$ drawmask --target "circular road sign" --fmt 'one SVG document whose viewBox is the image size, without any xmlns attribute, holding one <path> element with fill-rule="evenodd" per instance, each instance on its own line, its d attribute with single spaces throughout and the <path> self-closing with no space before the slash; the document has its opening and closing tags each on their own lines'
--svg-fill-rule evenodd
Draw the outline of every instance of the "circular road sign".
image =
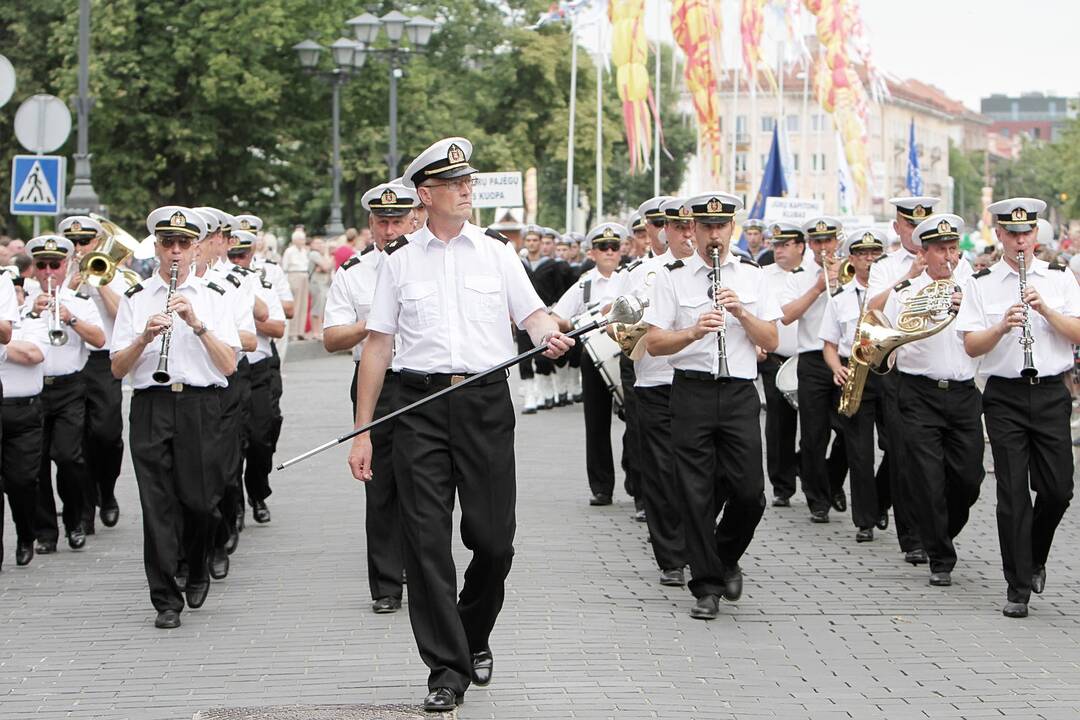
<svg viewBox="0 0 1080 720">
<path fill-rule="evenodd" d="M 16 137 L 25 149 L 33 153 L 49 153 L 61 147 L 69 136 L 72 123 L 70 111 L 63 101 L 53 95 L 39 94 L 29 98 L 21 104 L 16 113 L 14 127 Z"/>
</svg>

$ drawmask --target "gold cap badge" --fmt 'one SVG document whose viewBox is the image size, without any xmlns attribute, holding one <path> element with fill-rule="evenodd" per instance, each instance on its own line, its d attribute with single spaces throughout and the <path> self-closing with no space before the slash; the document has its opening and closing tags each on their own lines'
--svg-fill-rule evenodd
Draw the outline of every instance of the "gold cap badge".
<svg viewBox="0 0 1080 720">
<path fill-rule="evenodd" d="M 386 189 L 382 194 L 380 200 L 383 205 L 387 205 L 396 204 L 398 197 L 397 199 L 396 193 L 389 189 Z"/>
<path fill-rule="evenodd" d="M 172 215 L 170 219 L 170 225 L 172 226 L 181 227 L 186 226 L 187 223 L 185 215 L 182 212 L 178 211 Z"/>
<path fill-rule="evenodd" d="M 1019 207 L 1012 210 L 1011 217 L 1012 221 L 1019 222 L 1024 222 L 1028 221 L 1028 217 L 1027 212 L 1024 208 Z"/>
<path fill-rule="evenodd" d="M 55 240 L 50 238 L 45 241 L 44 246 L 44 250 L 49 251 L 57 251 L 58 245 Z"/>
<path fill-rule="evenodd" d="M 679 207 L 678 212 L 679 217 L 688 217 L 692 215 L 691 209 L 688 206 L 684 205 Z"/>
<path fill-rule="evenodd" d="M 877 239 L 871 232 L 866 232 L 862 237 L 861 241 L 864 243 L 877 243 Z"/>
<path fill-rule="evenodd" d="M 75 233 L 79 233 L 82 229 L 81 224 L 77 221 L 73 221 L 69 227 L 69 231 Z"/>
<path fill-rule="evenodd" d="M 939 234 L 950 233 L 955 230 L 947 220 L 942 220 L 937 227 Z"/>
<path fill-rule="evenodd" d="M 250 224 L 248 220 L 244 219 L 240 221 L 240 229 L 246 231 L 250 230 Z"/>
<path fill-rule="evenodd" d="M 709 213 L 717 213 L 721 211 L 722 205 L 720 201 L 716 198 L 711 198 L 708 202 L 706 206 L 706 211 Z"/>
<path fill-rule="evenodd" d="M 915 218 L 924 218 L 927 214 L 927 210 L 924 206 L 920 205 L 916 205 L 912 211 L 912 216 Z"/>
<path fill-rule="evenodd" d="M 606 239 L 612 238 L 616 237 L 611 227 L 605 227 L 603 232 L 602 237 Z"/>
<path fill-rule="evenodd" d="M 465 154 L 457 144 L 453 142 L 448 149 L 447 154 L 447 159 L 449 163 L 454 164 L 465 162 Z"/>
<path fill-rule="evenodd" d="M 819 220 L 817 223 L 815 228 L 816 232 L 821 233 L 828 231 L 828 226 L 825 221 Z"/>
<path fill-rule="evenodd" d="M 774 225 L 771 231 L 774 236 L 778 236 L 782 234 L 783 231 L 780 225 Z"/>
</svg>

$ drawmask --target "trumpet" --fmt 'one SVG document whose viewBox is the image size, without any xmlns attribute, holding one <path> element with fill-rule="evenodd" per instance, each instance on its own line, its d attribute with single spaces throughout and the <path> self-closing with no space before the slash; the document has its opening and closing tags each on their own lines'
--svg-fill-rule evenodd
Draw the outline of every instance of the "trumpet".
<svg viewBox="0 0 1080 720">
<path fill-rule="evenodd" d="M 719 248 L 713 247 L 710 252 L 712 264 L 712 284 L 710 290 L 710 294 L 713 300 L 714 308 L 722 314 L 723 320 L 717 334 L 718 371 L 714 373 L 714 378 L 723 378 L 730 377 L 726 345 L 726 316 L 722 305 L 719 300 L 719 295 L 722 289 Z"/>
<path fill-rule="evenodd" d="M 839 290 L 839 287 L 833 287 L 829 278 L 829 266 L 830 262 L 836 262 L 838 259 L 836 255 L 829 257 L 823 250 L 819 255 L 818 259 L 824 276 L 826 297 L 830 297 Z M 853 269 L 850 277 L 854 276 Z M 843 266 L 839 269 L 843 272 Z M 843 284 L 842 280 L 839 284 Z M 837 277 L 839 281 L 840 276 Z"/>
<path fill-rule="evenodd" d="M 161 384 L 168 384 L 171 379 L 168 369 L 169 353 L 171 342 L 172 327 L 170 326 L 163 331 L 161 338 L 161 346 L 158 364 L 152 375 L 153 382 Z M 168 312 L 168 305 L 175 293 L 178 281 L 180 263 L 175 261 L 170 266 L 170 277 L 166 301 L 166 312 Z"/>
<path fill-rule="evenodd" d="M 1023 299 L 1027 287 L 1026 266 L 1025 252 L 1021 250 L 1017 255 L 1020 300 L 1024 308 L 1022 332 L 1019 342 L 1023 349 L 1023 366 L 1021 370 L 1021 376 L 1030 379 L 1034 384 L 1039 373 L 1034 364 L 1032 347 L 1034 340 L 1032 334 L 1030 318 L 1030 305 Z"/>
<path fill-rule="evenodd" d="M 47 294 L 51 296 L 50 305 L 48 311 L 48 336 L 50 345 L 58 347 L 65 345 L 68 341 L 68 333 L 63 327 L 60 312 L 60 305 L 58 297 L 55 290 L 52 277 L 49 277 L 47 284 Z"/>
</svg>

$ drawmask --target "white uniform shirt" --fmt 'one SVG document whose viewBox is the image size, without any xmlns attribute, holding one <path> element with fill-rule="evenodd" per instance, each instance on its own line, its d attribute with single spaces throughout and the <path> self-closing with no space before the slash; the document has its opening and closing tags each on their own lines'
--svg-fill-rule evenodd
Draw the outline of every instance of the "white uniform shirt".
<svg viewBox="0 0 1080 720">
<path fill-rule="evenodd" d="M 0 364 L 0 381 L 3 387 L 3 397 L 8 398 L 34 397 L 42 392 L 43 385 L 45 362 L 29 365 L 17 364 L 6 358 Z M 47 359 L 51 347 L 48 341 L 48 328 L 46 318 L 35 319 L 27 317 L 16 322 L 13 327 L 12 340 L 33 343 Z"/>
<path fill-rule="evenodd" d="M 225 265 L 219 263 L 208 269 L 202 278 L 226 291 L 224 296 L 228 313 L 232 318 L 238 331 L 256 334 L 254 318 L 255 290 L 255 284 L 258 280 L 258 276 L 253 273 L 248 276 L 233 272 Z M 243 355 L 243 351 L 238 350 L 237 355 L 238 361 Z"/>
<path fill-rule="evenodd" d="M 991 267 L 989 273 L 968 279 L 960 311 L 954 325 L 958 332 L 985 330 L 999 322 L 1011 306 L 1019 302 L 1019 275 L 1002 259 Z M 1067 269 L 1061 270 L 1053 269 L 1043 260 L 1033 259 L 1027 270 L 1027 285 L 1036 289 L 1047 306 L 1067 316 L 1080 318 L 1080 291 L 1075 276 Z M 1072 347 L 1068 340 L 1054 330 L 1040 313 L 1032 309 L 1029 313 L 1034 364 L 1041 376 L 1050 376 L 1067 371 L 1073 366 Z M 1023 347 L 1019 344 L 1022 328 L 1012 328 L 989 353 L 981 357 L 979 371 L 981 375 L 1018 378 L 1023 364 Z"/>
<path fill-rule="evenodd" d="M 200 387 L 227 386 L 226 378 L 213 363 L 202 341 L 184 321 L 174 314 L 168 365 L 172 382 Z M 169 284 L 156 273 L 135 287 L 139 290 L 128 291 L 122 299 L 115 323 L 111 356 L 129 347 L 144 330 L 150 316 L 164 311 Z M 239 352 L 240 343 L 233 312 L 222 292 L 211 289 L 207 280 L 190 273 L 184 282 L 178 286 L 176 291 L 188 298 L 198 319 L 221 341 Z M 134 389 L 142 389 L 160 385 L 151 378 L 157 367 L 162 343 L 160 335 L 145 347 L 130 373 Z"/>
<path fill-rule="evenodd" d="M 354 324 L 368 319 L 374 294 L 379 271 L 387 255 L 373 244 L 357 258 L 345 262 L 334 275 L 328 292 L 324 314 L 324 328 Z M 361 341 L 353 349 L 353 360 L 360 361 L 365 341 Z"/>
<path fill-rule="evenodd" d="M 20 319 L 21 313 L 18 304 L 14 284 L 11 279 L 7 274 L 0 274 L 0 321 L 7 321 L 14 323 Z M 3 346 L 0 344 L 0 362 L 3 358 Z M 26 287 L 28 279 L 24 280 L 24 292 L 27 288 Z"/>
<path fill-rule="evenodd" d="M 846 358 L 850 357 L 852 344 L 856 327 L 862 314 L 862 310 L 867 298 L 867 290 L 854 278 L 835 296 L 827 303 L 821 324 L 820 337 L 823 341 L 835 344 L 841 357 Z"/>
<path fill-rule="evenodd" d="M 98 289 L 88 284 L 84 288 L 97 309 L 101 320 L 101 326 L 105 333 L 106 341 L 103 349 L 108 350 L 111 344 L 111 340 L 115 318 L 108 311 Z M 117 272 L 107 287 L 116 294 L 122 296 L 129 286 L 121 273 Z"/>
<path fill-rule="evenodd" d="M 709 275 L 711 266 L 696 252 L 683 261 L 681 266 L 656 274 L 653 294 L 654 303 L 645 309 L 645 322 L 664 330 L 681 330 L 695 325 L 702 314 L 714 306 L 709 293 L 712 283 Z M 775 295 L 769 293 L 763 271 L 753 263 L 741 261 L 730 252 L 721 265 L 721 285 L 735 292 L 746 311 L 766 322 L 773 322 L 783 315 Z M 757 350 L 738 320 L 726 312 L 726 348 L 729 371 L 733 377 L 754 380 L 757 375 Z M 715 373 L 719 367 L 717 334 L 710 333 L 669 357 L 669 363 L 676 369 Z"/>
<path fill-rule="evenodd" d="M 775 354 L 785 357 L 790 357 L 798 352 L 798 331 L 799 321 L 797 320 L 786 326 L 781 322 L 777 322 L 779 341 Z M 790 272 L 783 269 L 776 263 L 761 267 L 766 279 L 766 286 L 769 294 L 779 298 L 784 295 Z"/>
<path fill-rule="evenodd" d="M 53 346 L 44 363 L 44 374 L 49 377 L 69 375 L 81 371 L 87 362 L 91 348 L 70 326 L 61 324 L 61 328 L 67 332 L 68 340 L 66 344 L 59 346 Z M 102 327 L 102 321 L 96 306 L 90 299 L 77 296 L 75 291 L 65 286 L 59 292 L 60 303 L 81 323 Z M 24 309 L 27 313 L 32 309 L 35 299 L 41 292 L 28 295 Z M 48 321 L 47 311 L 40 316 Z"/>
<path fill-rule="evenodd" d="M 822 322 L 828 301 L 828 295 L 823 291 L 798 320 L 797 337 L 797 352 L 801 353 L 822 350 L 823 344 L 820 335 Z M 799 267 L 788 273 L 785 287 L 780 296 L 780 306 L 785 305 L 802 296 L 817 283 L 818 278 L 821 274 L 821 267 L 814 261 L 804 261 Z"/>
<path fill-rule="evenodd" d="M 936 380 L 969 380 L 974 377 L 977 361 L 968 356 L 963 347 L 962 339 L 950 326 L 930 337 L 905 344 L 896 350 L 896 369 L 904 373 L 923 376 Z M 883 312 L 895 328 L 902 308 L 901 297 L 912 297 L 933 281 L 925 271 L 898 292 L 895 288 L 890 293 Z M 968 301 L 965 295 L 962 305 Z"/>
<path fill-rule="evenodd" d="M 278 264 L 270 260 L 256 256 L 252 260 L 251 267 L 262 275 L 263 279 L 271 283 L 281 303 L 294 302 L 294 297 L 288 283 L 286 274 Z"/>
<path fill-rule="evenodd" d="M 507 319 L 513 320 L 520 328 L 527 317 L 544 307 L 514 250 L 470 223 L 465 223 L 457 236 L 445 243 L 434 236 L 426 225 L 408 236 L 408 243 L 390 254 L 380 268 L 367 326 L 369 330 L 398 336 L 393 368 L 433 373 L 478 373 L 515 356 L 517 347 Z"/>
<path fill-rule="evenodd" d="M 631 295 L 643 300 L 648 300 L 652 304 L 656 277 L 661 273 L 665 272 L 664 265 L 676 259 L 668 252 L 645 259 L 631 269 L 616 273 L 612 288 L 612 296 Z M 646 352 L 641 359 L 635 362 L 635 387 L 652 387 L 672 384 L 673 370 L 667 357 L 655 357 Z"/>
<path fill-rule="evenodd" d="M 573 284 L 563 295 L 552 308 L 552 312 L 565 320 L 569 320 L 585 311 L 589 307 L 603 307 L 612 301 L 616 296 L 613 291 L 616 287 L 616 281 L 617 273 L 613 272 L 610 276 L 605 277 L 594 267 L 582 275 L 579 281 Z M 586 302 L 585 293 L 588 282 L 588 301 Z"/>
<path fill-rule="evenodd" d="M 269 315 L 268 320 L 276 320 L 285 321 L 286 319 L 283 307 L 277 295 L 268 281 L 259 285 L 256 295 L 267 304 Z M 272 355 L 271 342 L 272 338 L 256 330 L 257 345 L 255 350 L 244 353 L 251 364 L 264 360 Z"/>
<path fill-rule="evenodd" d="M 899 249 L 882 257 L 871 265 L 868 289 L 872 298 L 893 287 L 907 276 L 917 256 L 902 246 Z M 954 277 L 962 288 L 966 278 L 970 276 L 972 272 L 971 264 L 962 258 L 954 271 Z"/>
</svg>

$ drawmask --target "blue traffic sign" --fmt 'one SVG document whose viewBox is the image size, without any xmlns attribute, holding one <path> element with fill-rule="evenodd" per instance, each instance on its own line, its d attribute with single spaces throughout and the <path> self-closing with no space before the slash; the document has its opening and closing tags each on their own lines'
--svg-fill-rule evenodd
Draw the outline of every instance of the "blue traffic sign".
<svg viewBox="0 0 1080 720">
<path fill-rule="evenodd" d="M 12 169 L 12 185 L 10 209 L 12 214 L 37 215 L 56 215 L 62 212 L 64 199 L 66 158 L 59 156 L 35 155 L 17 155 L 13 158 Z"/>
</svg>

